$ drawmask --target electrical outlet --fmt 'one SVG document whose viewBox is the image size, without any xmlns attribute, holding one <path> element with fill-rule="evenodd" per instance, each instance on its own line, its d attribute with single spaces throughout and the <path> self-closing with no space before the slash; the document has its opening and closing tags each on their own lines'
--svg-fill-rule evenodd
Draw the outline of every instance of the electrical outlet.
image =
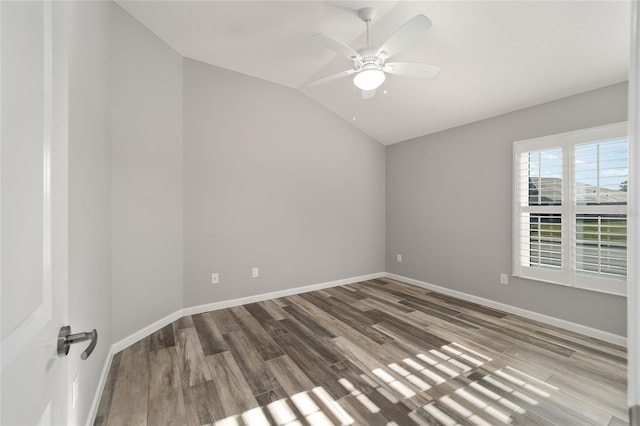
<svg viewBox="0 0 640 426">
<path fill-rule="evenodd" d="M 219 273 L 212 273 L 211 278 L 211 283 L 214 284 L 218 284 L 219 282 Z"/>
<path fill-rule="evenodd" d="M 259 277 L 259 268 L 257 267 L 253 267 L 252 270 L 252 278 L 256 278 Z"/>
<path fill-rule="evenodd" d="M 401 254 L 397 254 L 397 258 L 396 256 L 397 263 L 402 263 L 402 256 Z"/>
<path fill-rule="evenodd" d="M 75 409 L 76 407 L 77 402 L 79 394 L 79 376 L 77 373 L 73 380 L 72 385 L 72 408 Z"/>
<path fill-rule="evenodd" d="M 509 279 L 508 274 L 504 273 L 501 273 L 500 276 L 500 284 L 504 285 L 508 285 L 509 283 Z"/>
</svg>

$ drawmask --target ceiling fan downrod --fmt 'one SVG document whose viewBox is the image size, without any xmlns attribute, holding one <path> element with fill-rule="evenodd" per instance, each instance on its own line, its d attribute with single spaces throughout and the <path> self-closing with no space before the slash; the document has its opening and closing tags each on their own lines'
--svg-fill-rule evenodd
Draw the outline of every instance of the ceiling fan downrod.
<svg viewBox="0 0 640 426">
<path fill-rule="evenodd" d="M 376 12 L 375 8 L 371 7 L 367 7 L 360 10 L 358 15 L 366 24 L 366 29 L 367 47 L 371 46 L 370 40 L 370 36 L 369 25 L 371 21 L 375 18 Z"/>
</svg>

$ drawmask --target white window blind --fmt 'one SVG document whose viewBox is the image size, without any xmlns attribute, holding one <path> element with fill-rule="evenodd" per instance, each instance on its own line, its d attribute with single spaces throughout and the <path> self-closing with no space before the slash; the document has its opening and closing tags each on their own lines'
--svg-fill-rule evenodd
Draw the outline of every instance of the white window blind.
<svg viewBox="0 0 640 426">
<path fill-rule="evenodd" d="M 575 150 L 576 232 L 575 247 L 576 270 L 581 273 L 618 278 L 626 278 L 627 246 L 627 194 L 626 187 L 628 179 L 628 143 L 626 137 L 610 140 L 576 145 Z"/>
<path fill-rule="evenodd" d="M 514 275 L 538 280 L 618 294 L 626 294 L 627 244 L 627 211 L 628 147 L 626 122 L 514 143 L 514 186 L 513 243 Z"/>
</svg>

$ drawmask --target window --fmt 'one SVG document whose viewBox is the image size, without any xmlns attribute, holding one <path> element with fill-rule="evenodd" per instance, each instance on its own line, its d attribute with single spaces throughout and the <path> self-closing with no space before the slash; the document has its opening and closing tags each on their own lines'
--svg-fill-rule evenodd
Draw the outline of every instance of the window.
<svg viewBox="0 0 640 426">
<path fill-rule="evenodd" d="M 514 182 L 513 251 L 514 275 L 544 281 L 622 295 L 626 294 L 627 254 L 627 211 L 628 143 L 626 122 L 584 130 L 523 141 L 514 143 Z"/>
</svg>

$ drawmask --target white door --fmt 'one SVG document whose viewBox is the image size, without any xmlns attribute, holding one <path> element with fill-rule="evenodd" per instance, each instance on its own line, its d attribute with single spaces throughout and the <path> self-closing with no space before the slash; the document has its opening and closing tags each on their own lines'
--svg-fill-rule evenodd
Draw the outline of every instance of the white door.
<svg viewBox="0 0 640 426">
<path fill-rule="evenodd" d="M 1 352 L 0 425 L 66 425 L 68 407 L 67 360 L 56 355 L 57 332 L 67 321 L 67 182 L 66 101 L 62 96 L 66 82 L 64 67 L 51 59 L 56 41 L 51 1 L 0 1 L 1 152 L 1 202 L 0 207 L 1 261 Z"/>
</svg>

